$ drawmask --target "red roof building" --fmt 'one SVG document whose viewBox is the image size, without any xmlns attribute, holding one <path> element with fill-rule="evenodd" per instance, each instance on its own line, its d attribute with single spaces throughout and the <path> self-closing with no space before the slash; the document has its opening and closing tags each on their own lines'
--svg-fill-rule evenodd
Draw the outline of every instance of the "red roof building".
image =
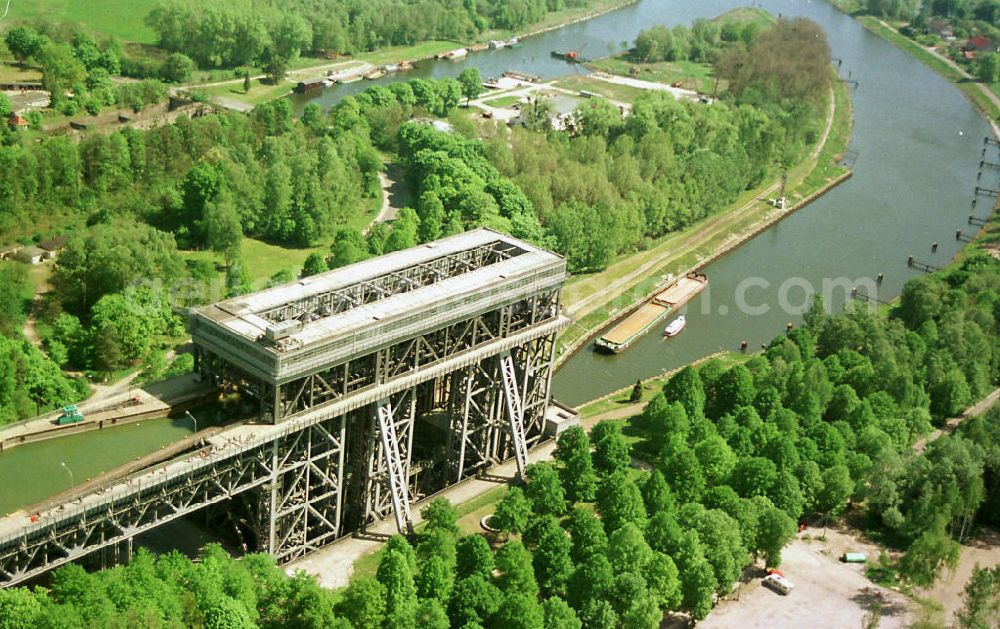
<svg viewBox="0 0 1000 629">
<path fill-rule="evenodd" d="M 8 123 L 10 127 L 16 129 L 20 129 L 27 128 L 29 125 L 28 121 L 23 117 L 15 113 L 10 116 Z"/>
<path fill-rule="evenodd" d="M 976 36 L 969 39 L 966 44 L 966 48 L 981 51 L 995 51 L 996 49 L 994 42 L 987 38 L 982 36 Z"/>
</svg>

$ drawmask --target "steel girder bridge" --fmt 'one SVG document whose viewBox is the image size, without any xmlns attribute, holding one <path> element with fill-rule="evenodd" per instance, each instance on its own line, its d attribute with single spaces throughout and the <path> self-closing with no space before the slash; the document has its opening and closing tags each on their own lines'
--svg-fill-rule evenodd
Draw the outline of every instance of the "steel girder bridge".
<svg viewBox="0 0 1000 629">
<path fill-rule="evenodd" d="M 544 437 L 556 332 L 568 323 L 560 313 L 559 296 L 566 275 L 563 258 L 502 234 L 481 229 L 206 307 L 193 314 L 191 329 L 196 349 L 196 371 L 222 388 L 238 391 L 259 406 L 259 421 L 230 427 L 206 439 L 208 445 L 65 501 L 54 502 L 30 518 L 24 512 L 0 520 L 0 586 L 14 585 L 100 549 L 129 549 L 135 535 L 207 507 L 223 511 L 247 549 L 265 551 L 285 563 L 392 514 L 401 533 L 413 530 L 410 503 L 513 456 L 523 474 L 528 449 Z"/>
</svg>

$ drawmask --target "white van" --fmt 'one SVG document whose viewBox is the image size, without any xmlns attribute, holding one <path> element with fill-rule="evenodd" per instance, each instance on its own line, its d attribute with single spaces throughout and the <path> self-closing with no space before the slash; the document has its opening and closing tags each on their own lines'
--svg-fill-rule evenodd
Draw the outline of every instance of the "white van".
<svg viewBox="0 0 1000 629">
<path fill-rule="evenodd" d="M 794 584 L 786 578 L 781 575 L 773 573 L 766 576 L 762 581 L 763 584 L 784 595 L 788 595 L 794 588 Z"/>
</svg>

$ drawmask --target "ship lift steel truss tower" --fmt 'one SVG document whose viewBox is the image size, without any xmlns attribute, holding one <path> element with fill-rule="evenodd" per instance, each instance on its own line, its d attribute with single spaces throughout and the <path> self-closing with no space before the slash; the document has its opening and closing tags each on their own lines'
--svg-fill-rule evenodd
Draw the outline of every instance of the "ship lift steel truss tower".
<svg viewBox="0 0 1000 629">
<path fill-rule="evenodd" d="M 206 438 L 207 443 L 103 485 L 32 507 L 32 518 L 16 514 L 0 520 L 0 587 L 15 584 L 99 549 L 119 545 L 145 531 L 208 506 L 224 511 L 248 549 L 266 551 L 284 563 L 392 515 L 400 532 L 412 532 L 412 503 L 513 456 L 523 476 L 528 449 L 544 437 L 556 333 L 567 324 L 558 304 L 566 267 L 563 258 L 490 230 L 477 230 L 203 308 L 191 316 L 197 373 L 225 390 L 238 392 L 259 411 L 255 422 L 229 426 Z"/>
</svg>

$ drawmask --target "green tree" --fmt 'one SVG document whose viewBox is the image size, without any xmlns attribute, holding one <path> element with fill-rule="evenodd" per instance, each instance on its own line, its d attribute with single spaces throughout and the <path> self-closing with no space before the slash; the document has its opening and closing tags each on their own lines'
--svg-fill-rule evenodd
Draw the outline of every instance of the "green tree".
<svg viewBox="0 0 1000 629">
<path fill-rule="evenodd" d="M 539 462 L 528 465 L 525 471 L 527 482 L 525 493 L 534 513 L 541 515 L 562 515 L 566 510 L 566 504 L 565 493 L 556 470 L 548 462 Z"/>
<path fill-rule="evenodd" d="M 736 456 L 724 438 L 717 435 L 711 435 L 697 443 L 693 449 L 708 485 L 713 486 L 724 483 L 728 478 L 730 473 L 736 465 Z"/>
<path fill-rule="evenodd" d="M 312 42 L 312 30 L 309 24 L 298 13 L 285 13 L 271 34 L 272 44 L 266 51 L 264 67 L 272 83 L 276 84 L 283 80 L 290 62 L 299 56 L 300 52 L 310 46 Z"/>
<path fill-rule="evenodd" d="M 716 588 L 720 593 L 729 591 L 747 560 L 747 551 L 743 548 L 739 525 L 736 520 L 720 510 L 701 510 L 691 523 L 697 532 L 703 546 L 705 558 L 711 566 L 716 580 Z"/>
<path fill-rule="evenodd" d="M 564 529 L 556 524 L 547 528 L 538 539 L 538 543 L 533 550 L 533 564 L 537 581 L 543 594 L 550 595 L 562 593 L 573 570 L 573 565 L 570 555 L 571 543 Z"/>
<path fill-rule="evenodd" d="M 453 626 L 459 627 L 468 626 L 470 622 L 482 625 L 499 609 L 503 601 L 503 593 L 480 573 L 475 575 L 457 580 L 453 589 L 448 608 L 449 617 Z"/>
<path fill-rule="evenodd" d="M 978 55 L 975 61 L 975 73 L 977 78 L 984 83 L 993 83 L 997 81 L 998 74 L 1000 74 L 1000 56 L 995 52 L 983 52 Z"/>
<path fill-rule="evenodd" d="M 920 587 L 930 587 L 944 568 L 948 567 L 953 569 L 957 563 L 960 551 L 960 545 L 950 538 L 945 528 L 942 518 L 938 518 L 936 523 L 930 527 L 911 544 L 899 563 L 900 572 L 911 582 Z"/>
<path fill-rule="evenodd" d="M 498 612 L 493 616 L 493 624 L 498 627 L 509 627 L 513 629 L 542 629 L 545 621 L 543 609 L 535 596 L 530 596 L 518 591 L 506 592 Z"/>
<path fill-rule="evenodd" d="M 679 402 L 684 408 L 688 418 L 696 418 L 704 415 L 706 396 L 702 380 L 697 369 L 688 365 L 672 376 L 662 389 L 668 402 Z"/>
<path fill-rule="evenodd" d="M 324 272 L 328 269 L 326 258 L 321 252 L 313 252 L 304 260 L 301 276 L 303 277 L 307 277 Z"/>
<path fill-rule="evenodd" d="M 461 87 L 461 93 L 467 100 L 467 104 L 473 99 L 478 97 L 482 90 L 482 79 L 479 69 L 475 67 L 471 67 L 463 70 L 458 76 L 458 81 Z"/>
<path fill-rule="evenodd" d="M 632 572 L 641 572 L 652 557 L 653 552 L 644 538 L 642 532 L 632 522 L 628 522 L 609 536 L 607 556 L 615 573 Z"/>
<path fill-rule="evenodd" d="M 22 627 L 35 626 L 42 611 L 42 604 L 38 597 L 25 588 L 12 588 L 0 591 L 0 629 L 18 629 Z"/>
<path fill-rule="evenodd" d="M 239 214 L 236 209 L 229 194 L 219 194 L 215 201 L 207 201 L 204 206 L 204 220 L 205 244 L 214 251 L 225 255 L 227 265 L 232 263 L 231 258 L 234 252 L 238 252 L 244 235 Z"/>
<path fill-rule="evenodd" d="M 659 608 L 666 610 L 676 609 L 680 605 L 682 597 L 679 572 L 673 560 L 666 554 L 653 551 L 643 570 L 643 575 L 647 583 L 650 593 L 655 599 Z"/>
<path fill-rule="evenodd" d="M 384 249 L 385 253 L 406 249 L 415 246 L 418 242 L 418 238 L 419 218 L 413 209 L 409 208 L 402 208 L 392 224 L 392 229 L 388 237 L 385 242 Z"/>
<path fill-rule="evenodd" d="M 733 412 L 739 407 L 751 405 L 756 393 L 753 381 L 753 376 L 743 364 L 736 364 L 721 375 L 713 388 L 713 396 L 710 407 L 706 410 L 709 416 L 715 418 L 721 418 L 725 413 Z"/>
<path fill-rule="evenodd" d="M 656 513 L 662 511 L 673 511 L 676 506 L 676 499 L 671 489 L 660 470 L 654 469 L 646 478 L 642 485 L 641 492 L 647 513 Z"/>
<path fill-rule="evenodd" d="M 748 457 L 738 461 L 733 469 L 731 485 L 742 497 L 764 496 L 769 495 L 778 478 L 777 469 L 773 462 L 762 457 Z"/>
<path fill-rule="evenodd" d="M 697 532 L 688 530 L 682 537 L 674 558 L 680 576 L 682 600 L 682 605 L 696 620 L 704 618 L 711 611 L 713 594 L 716 586 L 716 580 L 711 566 L 705 558 L 703 546 L 699 540 Z"/>
<path fill-rule="evenodd" d="M 380 629 L 384 622 L 386 610 L 386 594 L 385 587 L 375 578 L 364 576 L 359 576 L 352 579 L 344 591 L 336 610 L 338 614 L 347 618 L 356 629 Z"/>
<path fill-rule="evenodd" d="M 443 602 L 447 601 L 452 586 L 453 574 L 446 564 L 444 559 L 439 556 L 433 555 L 422 560 L 420 566 L 420 570 L 415 579 L 418 596 L 423 599 L 435 598 Z"/>
<path fill-rule="evenodd" d="M 611 566 L 606 556 L 601 553 L 595 553 L 589 557 L 582 563 L 577 565 L 570 578 L 567 589 L 567 599 L 574 608 L 582 612 L 590 604 L 605 599 L 614 579 L 614 574 Z"/>
<path fill-rule="evenodd" d="M 631 460 L 628 446 L 621 431 L 621 423 L 603 419 L 594 429 L 592 437 L 595 448 L 593 459 L 594 466 L 601 478 L 606 478 L 618 472 L 623 472 L 628 469 Z"/>
<path fill-rule="evenodd" d="M 512 540 L 505 543 L 497 552 L 495 558 L 496 567 L 499 572 L 496 582 L 500 589 L 507 593 L 517 592 L 533 598 L 538 596 L 538 586 L 534 573 L 532 562 L 532 555 L 520 541 Z"/>
<path fill-rule="evenodd" d="M 955 613 L 956 625 L 964 629 L 986 629 L 997 626 L 1000 621 L 1000 566 L 993 569 L 980 568 L 978 564 L 974 568 L 971 578 L 965 584 L 963 594 L 963 607 Z"/>
<path fill-rule="evenodd" d="M 474 534 L 459 538 L 456 549 L 457 557 L 456 576 L 460 579 L 475 575 L 479 575 L 485 578 L 491 578 L 494 567 L 494 558 L 488 542 L 483 536 Z"/>
<path fill-rule="evenodd" d="M 190 81 L 196 69 L 194 62 L 186 55 L 182 53 L 176 52 L 168 55 L 162 66 L 162 76 L 165 81 L 175 83 L 185 83 Z"/>
<path fill-rule="evenodd" d="M 578 564 L 595 554 L 603 554 L 607 552 L 608 538 L 600 519 L 587 509 L 580 507 L 575 507 L 570 515 L 568 523 L 568 529 L 572 539 L 571 556 L 572 560 Z"/>
<path fill-rule="evenodd" d="M 548 597 L 542 604 L 544 616 L 544 626 L 548 629 L 582 629 L 582 624 L 574 609 L 567 604 L 561 597 Z"/>
<path fill-rule="evenodd" d="M 689 502 L 698 500 L 705 488 L 705 477 L 697 457 L 693 450 L 681 443 L 674 447 L 669 446 L 661 453 L 657 466 L 670 486 L 674 489 L 677 497 L 681 502 Z"/>
<path fill-rule="evenodd" d="M 418 203 L 417 210 L 419 216 L 418 237 L 420 242 L 427 242 L 438 239 L 442 235 L 443 225 L 446 217 L 444 205 L 438 195 L 432 190 L 425 190 L 420 196 Z"/>
<path fill-rule="evenodd" d="M 627 523 L 635 524 L 639 529 L 644 529 L 647 522 L 647 515 L 641 493 L 633 481 L 622 472 L 616 472 L 602 481 L 597 493 L 597 510 L 603 521 L 606 531 L 616 531 Z"/>
<path fill-rule="evenodd" d="M 755 550 L 764 556 L 766 566 L 775 567 L 780 565 L 782 548 L 794 537 L 796 530 L 796 524 L 785 512 L 772 505 L 763 509 L 758 513 L 757 526 L 757 541 Z"/>
<path fill-rule="evenodd" d="M 8 48 L 18 61 L 22 63 L 31 58 L 38 58 L 45 43 L 45 38 L 39 34 L 36 30 L 30 27 L 21 25 L 11 28 L 5 33 L 4 40 Z"/>
<path fill-rule="evenodd" d="M 386 552 L 381 561 L 376 576 L 377 580 L 382 584 L 385 590 L 386 621 L 394 626 L 409 626 L 414 623 L 416 614 L 417 598 L 416 588 L 414 584 L 412 570 L 407 556 L 402 550 L 391 549 Z"/>
<path fill-rule="evenodd" d="M 450 622 L 441 601 L 435 598 L 428 598 L 420 601 L 417 608 L 415 626 L 425 629 L 450 629 Z"/>
<path fill-rule="evenodd" d="M 453 535 L 459 534 L 457 509 L 445 498 L 440 497 L 434 499 L 420 510 L 421 516 L 425 522 L 427 531 L 436 530 L 441 530 Z"/>
<path fill-rule="evenodd" d="M 575 426 L 566 430 L 559 435 L 556 448 L 553 457 L 561 464 L 558 471 L 562 485 L 568 498 L 571 503 L 580 501 L 587 502 L 592 501 L 596 492 L 597 478 L 593 468 L 589 439 L 581 427 Z"/>
<path fill-rule="evenodd" d="M 522 533 L 527 526 L 531 511 L 531 507 L 521 488 L 514 486 L 509 486 L 505 495 L 498 505 L 491 519 L 491 525 L 507 533 Z"/>
<path fill-rule="evenodd" d="M 11 102 L 9 98 L 4 94 L 0 94 L 0 119 L 3 119 L 4 123 L 13 113 L 13 107 Z"/>
<path fill-rule="evenodd" d="M 822 471 L 822 488 L 816 498 L 816 510 L 836 516 L 846 507 L 848 501 L 854 490 L 854 483 L 846 466 L 842 465 L 836 465 Z"/>
<path fill-rule="evenodd" d="M 75 56 L 72 48 L 65 44 L 59 44 L 49 41 L 42 46 L 39 56 L 39 61 L 42 67 L 42 82 L 45 90 L 49 92 L 53 108 L 63 102 L 66 93 L 75 85 L 82 85 L 87 75 L 86 69 L 81 61 Z"/>
<path fill-rule="evenodd" d="M 309 103 L 304 107 L 301 118 L 302 123 L 316 135 L 321 135 L 325 130 L 327 125 L 326 118 L 321 107 L 315 103 Z"/>
<path fill-rule="evenodd" d="M 364 237 L 356 229 L 344 228 L 337 232 L 331 250 L 332 255 L 328 262 L 331 269 L 338 268 L 366 259 L 370 256 Z"/>
</svg>

